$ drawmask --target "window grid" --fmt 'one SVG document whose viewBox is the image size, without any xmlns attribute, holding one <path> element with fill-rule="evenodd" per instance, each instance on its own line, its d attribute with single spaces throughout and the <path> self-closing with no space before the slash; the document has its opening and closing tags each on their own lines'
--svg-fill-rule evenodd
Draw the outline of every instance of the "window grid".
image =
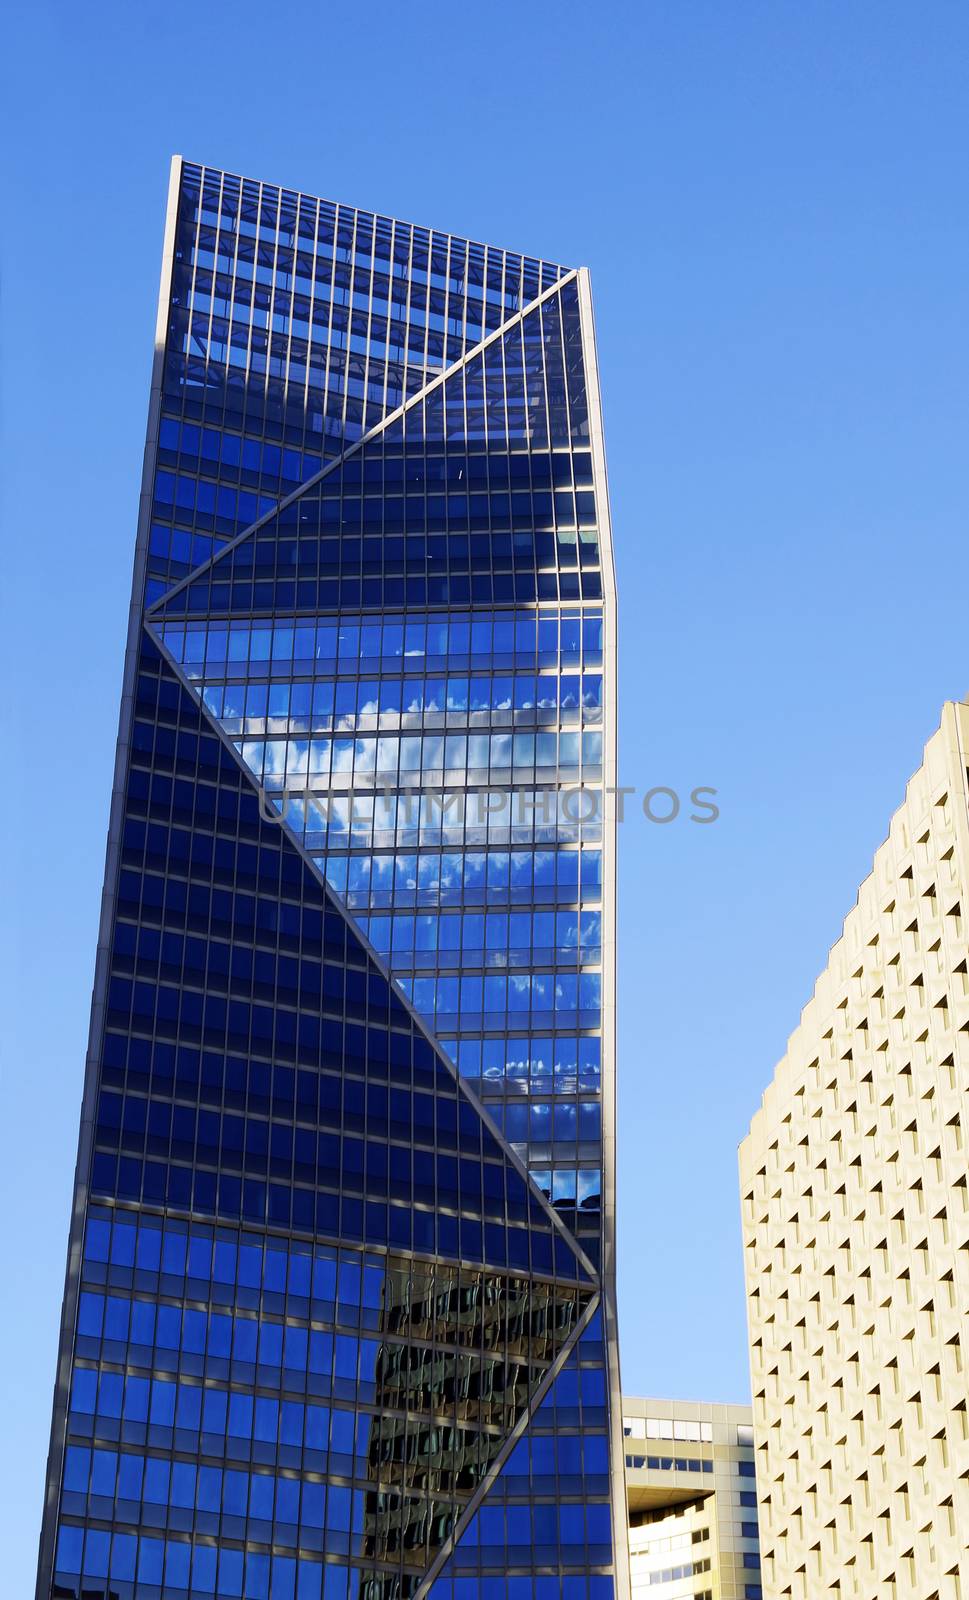
<svg viewBox="0 0 969 1600">
<path fill-rule="evenodd" d="M 93 1121 L 88 1221 L 109 1243 L 83 1260 L 76 1309 L 51 1594 L 170 1600 L 182 1595 L 409 1600 L 429 1577 L 437 1600 L 516 1571 L 547 1600 L 612 1597 L 608 1380 L 595 1274 L 601 1234 L 602 792 L 608 700 L 597 511 L 576 277 L 566 269 L 186 164 L 182 165 L 146 553 L 146 632 L 129 667 L 133 712 Z M 322 760 L 327 745 L 330 814 L 280 818 L 284 784 Z M 345 1271 L 382 1284 L 378 1306 L 299 1292 L 307 1275 Z M 462 813 L 435 830 L 422 799 L 411 821 L 409 787 L 448 776 Z M 504 781 L 530 806 L 530 821 L 474 820 L 475 797 Z M 548 820 L 535 804 L 548 779 L 597 797 L 595 817 L 571 818 L 560 791 Z M 177 1279 L 169 1237 L 223 1268 Z M 227 1282 L 224 1268 L 259 1258 L 287 1283 Z M 404 997 L 328 897 L 323 878 L 399 978 Z M 376 617 L 391 648 L 372 669 L 362 644 Z M 495 1135 L 461 1084 L 472 1084 L 494 1113 Z M 513 1428 L 538 1406 L 504 1465 Z M 414 1014 L 440 1032 L 441 1059 Z M 416 1316 L 430 1294 L 437 1311 L 426 1327 Z M 472 1344 L 464 1337 L 471 1307 L 481 1305 Z"/>
</svg>

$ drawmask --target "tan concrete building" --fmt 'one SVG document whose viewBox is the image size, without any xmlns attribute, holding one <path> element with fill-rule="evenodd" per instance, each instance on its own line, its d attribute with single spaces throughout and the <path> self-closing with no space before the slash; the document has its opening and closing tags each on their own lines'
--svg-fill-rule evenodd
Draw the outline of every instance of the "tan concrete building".
<svg viewBox="0 0 969 1600">
<path fill-rule="evenodd" d="M 741 1149 L 741 1182 L 765 1596 L 817 1600 L 966 1600 L 969 1595 L 969 1380 L 964 1349 L 969 1307 L 969 818 L 967 807 L 969 705 L 948 703 L 866 879 Z"/>
<path fill-rule="evenodd" d="M 751 1411 L 748 1407 L 623 1397 L 632 1600 L 761 1600 Z"/>
</svg>

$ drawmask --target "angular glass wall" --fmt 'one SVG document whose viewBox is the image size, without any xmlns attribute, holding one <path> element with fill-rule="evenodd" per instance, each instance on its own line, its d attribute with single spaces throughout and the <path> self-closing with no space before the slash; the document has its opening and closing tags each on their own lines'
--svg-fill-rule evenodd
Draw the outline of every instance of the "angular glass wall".
<svg viewBox="0 0 969 1600">
<path fill-rule="evenodd" d="M 611 1057 L 602 1006 L 610 1007 L 611 845 L 602 798 L 611 755 L 611 571 L 579 279 L 567 270 L 185 165 L 170 219 L 170 316 L 156 371 L 132 633 L 119 769 L 38 1593 L 90 1597 L 434 1595 L 609 1595 L 615 1570 L 609 1499 L 616 1398 L 609 1281 Z"/>
</svg>

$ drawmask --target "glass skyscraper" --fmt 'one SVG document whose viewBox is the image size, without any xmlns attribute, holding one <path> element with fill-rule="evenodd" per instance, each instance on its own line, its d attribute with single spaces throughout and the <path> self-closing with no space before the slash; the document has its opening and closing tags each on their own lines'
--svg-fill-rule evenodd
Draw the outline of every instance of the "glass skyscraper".
<svg viewBox="0 0 969 1600">
<path fill-rule="evenodd" d="M 171 192 L 38 1583 L 41 1600 L 417 1600 L 606 1600 L 628 1583 L 614 1296 L 614 841 L 603 796 L 615 781 L 615 600 L 588 277 L 586 273 L 175 160 Z"/>
</svg>

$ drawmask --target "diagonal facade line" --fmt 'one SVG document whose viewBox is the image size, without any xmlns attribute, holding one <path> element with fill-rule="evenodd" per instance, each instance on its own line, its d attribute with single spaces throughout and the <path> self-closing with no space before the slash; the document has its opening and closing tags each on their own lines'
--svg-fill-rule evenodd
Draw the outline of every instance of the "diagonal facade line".
<svg viewBox="0 0 969 1600">
<path fill-rule="evenodd" d="M 463 369 L 493 344 L 578 277 L 578 269 L 572 269 L 502 324 L 364 434 L 348 448 L 223 546 L 145 609 L 145 618 L 151 618 L 160 613 L 173 597 L 193 583 L 287 508 L 299 500 L 352 456 L 383 433 L 413 407 Z"/>
<path fill-rule="evenodd" d="M 527 1430 L 534 1417 L 602 1302 L 601 1294 L 595 1293 L 578 1319 L 574 1329 L 532 1394 L 526 1407 L 510 1433 L 483 1480 L 466 1506 L 451 1533 L 422 1580 L 413 1600 L 424 1600 L 432 1584 L 452 1555 L 472 1518 L 490 1491 L 516 1445 Z"/>
<path fill-rule="evenodd" d="M 547 1198 L 534 1182 L 525 1164 L 506 1140 L 504 1134 L 462 1077 L 421 1014 L 329 883 L 324 874 L 282 817 L 279 824 L 323 888 L 329 903 L 335 907 L 406 1011 L 433 1049 L 438 1058 L 526 1185 L 557 1232 L 567 1243 L 590 1280 L 590 1286 L 599 1287 L 599 1273 Z M 191 684 L 152 624 L 146 620 L 144 628 L 152 643 L 200 711 L 255 793 L 257 789 L 253 776 L 229 737 L 201 700 L 197 698 Z"/>
</svg>

